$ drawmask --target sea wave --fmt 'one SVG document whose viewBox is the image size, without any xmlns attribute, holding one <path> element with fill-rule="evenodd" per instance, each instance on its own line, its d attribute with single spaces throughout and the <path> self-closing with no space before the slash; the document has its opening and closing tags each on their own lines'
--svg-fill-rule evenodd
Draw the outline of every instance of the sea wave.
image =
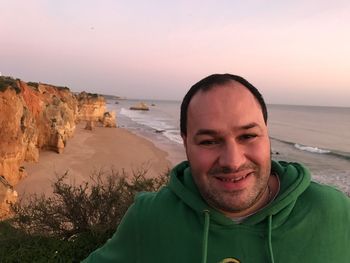
<svg viewBox="0 0 350 263">
<path fill-rule="evenodd" d="M 297 143 L 279 139 L 274 137 L 269 137 L 273 140 L 278 141 L 285 144 L 292 146 L 297 149 L 300 150 L 310 152 L 310 153 L 321 154 L 331 155 L 332 156 L 350 161 L 350 152 L 342 152 L 333 150 L 329 150 L 321 149 L 317 147 L 313 147 L 304 145 Z M 319 151 L 321 150 L 322 152 Z"/>
<path fill-rule="evenodd" d="M 121 114 L 128 117 L 134 121 L 140 124 L 148 126 L 156 130 L 160 131 L 169 129 L 173 129 L 176 127 L 174 127 L 168 123 L 168 119 L 160 117 L 156 117 L 151 115 L 146 111 L 138 111 L 130 110 L 123 108 L 120 110 L 120 114 Z"/>
<path fill-rule="evenodd" d="M 180 144 L 184 143 L 183 142 L 183 141 L 180 135 L 180 132 L 177 130 L 170 130 L 166 131 L 162 134 L 170 140 Z"/>
<path fill-rule="evenodd" d="M 126 108 L 122 107 L 118 113 L 129 118 L 138 124 L 149 128 L 149 129 L 161 134 L 169 140 L 177 143 L 182 144 L 182 140 L 179 128 L 174 118 L 154 109 L 153 111 L 138 111 L 130 110 Z M 315 154 L 324 154 L 333 156 L 339 158 L 345 159 L 350 161 L 350 152 L 342 152 L 334 150 L 323 149 L 315 146 L 311 146 L 300 144 L 300 143 L 283 140 L 277 138 L 271 137 L 271 139 L 287 144 L 299 150 Z"/>
<path fill-rule="evenodd" d="M 155 131 L 160 133 L 170 140 L 177 143 L 182 144 L 182 138 L 181 138 L 179 129 L 173 125 L 171 125 L 171 119 L 164 116 L 156 116 L 144 111 L 137 111 L 129 110 L 125 108 L 121 108 L 119 114 L 129 117 L 131 120 L 139 124 L 149 127 Z"/>
<path fill-rule="evenodd" d="M 331 153 L 331 151 L 323 149 L 316 147 L 309 146 L 298 144 L 296 144 L 298 143 L 294 144 L 294 147 L 300 150 L 307 151 L 307 152 L 323 154 Z"/>
</svg>

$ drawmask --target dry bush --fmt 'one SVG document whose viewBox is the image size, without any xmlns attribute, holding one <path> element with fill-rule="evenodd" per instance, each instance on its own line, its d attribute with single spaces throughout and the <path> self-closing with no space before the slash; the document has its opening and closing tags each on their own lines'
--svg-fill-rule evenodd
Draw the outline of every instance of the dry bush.
<svg viewBox="0 0 350 263">
<path fill-rule="evenodd" d="M 126 211 L 133 201 L 136 193 L 143 191 L 156 191 L 167 182 L 168 178 L 165 174 L 152 178 L 146 178 L 147 170 L 145 169 L 134 170 L 131 176 L 124 171 L 116 172 L 113 170 L 107 173 L 100 171 L 92 175 L 89 182 L 85 182 L 79 185 L 67 184 L 68 173 L 58 177 L 53 184 L 54 195 L 51 197 L 33 195 L 27 202 L 20 202 L 12 206 L 15 216 L 13 220 L 15 226 L 31 234 L 55 237 L 63 239 L 73 239 L 82 233 L 113 233 L 120 222 Z"/>
</svg>

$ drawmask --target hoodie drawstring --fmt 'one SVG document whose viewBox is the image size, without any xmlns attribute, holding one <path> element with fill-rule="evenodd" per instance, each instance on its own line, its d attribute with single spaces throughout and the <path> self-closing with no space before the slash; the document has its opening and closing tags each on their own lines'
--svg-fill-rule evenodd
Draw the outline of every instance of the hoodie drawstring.
<svg viewBox="0 0 350 263">
<path fill-rule="evenodd" d="M 274 263 L 274 258 L 272 244 L 272 215 L 269 215 L 268 220 L 268 245 L 270 261 L 272 263 Z"/>
<path fill-rule="evenodd" d="M 210 211 L 208 210 L 203 210 L 204 214 L 204 225 L 203 232 L 202 251 L 202 263 L 207 263 L 207 257 L 208 243 L 208 239 L 210 220 Z M 270 259 L 270 263 L 275 263 L 274 258 L 272 243 L 272 215 L 269 215 L 268 218 L 268 251 Z"/>
<path fill-rule="evenodd" d="M 208 241 L 209 225 L 210 221 L 210 217 L 209 210 L 203 210 L 204 214 L 204 224 L 203 235 L 202 252 L 202 263 L 206 263 L 207 261 L 207 257 Z"/>
</svg>

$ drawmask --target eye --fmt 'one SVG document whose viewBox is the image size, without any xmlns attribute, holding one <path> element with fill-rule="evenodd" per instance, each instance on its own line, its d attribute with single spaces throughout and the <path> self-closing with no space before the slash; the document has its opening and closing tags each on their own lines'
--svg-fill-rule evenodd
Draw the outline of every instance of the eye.
<svg viewBox="0 0 350 263">
<path fill-rule="evenodd" d="M 215 145 L 219 143 L 217 140 L 212 140 L 213 139 L 209 140 L 203 140 L 198 143 L 201 145 L 206 146 L 210 146 Z"/>
<path fill-rule="evenodd" d="M 244 134 L 240 136 L 239 139 L 245 141 L 245 140 L 249 140 L 253 139 L 257 137 L 257 134 Z"/>
</svg>

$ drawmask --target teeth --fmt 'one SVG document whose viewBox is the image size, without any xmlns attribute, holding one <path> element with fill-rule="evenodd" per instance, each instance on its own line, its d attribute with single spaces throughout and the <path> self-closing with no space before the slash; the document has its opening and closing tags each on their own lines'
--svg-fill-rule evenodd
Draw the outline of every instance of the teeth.
<svg viewBox="0 0 350 263">
<path fill-rule="evenodd" d="M 225 182 L 233 182 L 231 183 L 239 181 L 245 178 L 247 176 L 242 176 L 242 177 L 232 179 L 222 178 L 219 179 Z"/>
</svg>

